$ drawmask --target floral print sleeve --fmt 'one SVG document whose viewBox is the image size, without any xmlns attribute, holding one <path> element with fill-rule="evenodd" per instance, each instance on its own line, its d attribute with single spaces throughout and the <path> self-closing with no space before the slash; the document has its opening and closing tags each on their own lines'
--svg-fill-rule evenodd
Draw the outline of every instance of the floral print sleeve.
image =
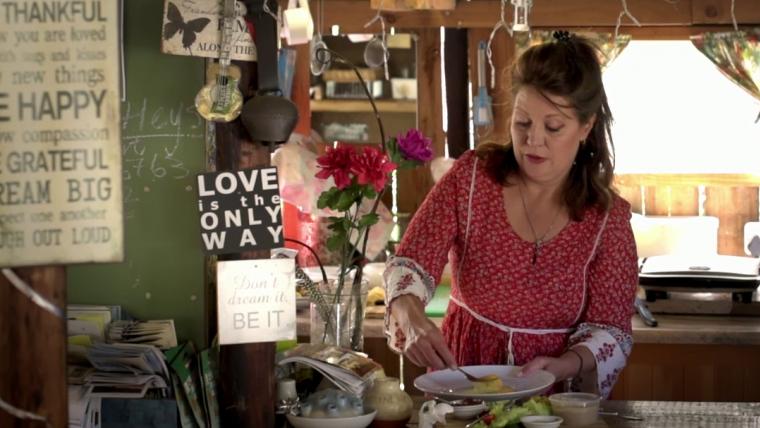
<svg viewBox="0 0 760 428">
<path fill-rule="evenodd" d="M 414 342 L 414 332 L 407 328 L 399 318 L 393 315 L 392 306 L 394 299 L 401 295 L 412 294 L 418 297 L 425 305 L 429 302 L 439 281 L 444 267 L 448 260 L 448 253 L 452 246 L 457 233 L 457 218 L 456 201 L 459 184 L 463 178 L 462 171 L 474 162 L 473 153 L 469 152 L 460 158 L 432 189 L 412 219 L 397 249 L 396 256 L 387 261 L 384 276 L 386 295 L 385 331 L 389 347 L 396 352 L 403 352 L 409 344 Z"/>
<path fill-rule="evenodd" d="M 568 342 L 570 347 L 584 346 L 593 353 L 596 363 L 596 371 L 575 381 L 575 387 L 581 390 L 600 394 L 604 398 L 608 397 L 631 352 L 633 344 L 631 320 L 638 279 L 636 247 L 630 224 L 630 205 L 619 198 L 610 212 L 599 239 L 596 255 L 590 263 L 588 270 L 587 306 L 579 326 Z"/>
</svg>

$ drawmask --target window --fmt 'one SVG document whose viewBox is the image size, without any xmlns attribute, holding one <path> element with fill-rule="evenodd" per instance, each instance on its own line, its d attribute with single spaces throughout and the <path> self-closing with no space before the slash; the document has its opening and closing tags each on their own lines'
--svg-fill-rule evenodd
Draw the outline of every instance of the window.
<svg viewBox="0 0 760 428">
<path fill-rule="evenodd" d="M 728 173 L 757 173 L 760 162 L 760 123 L 754 123 L 760 109 L 760 103 L 745 91 L 723 76 L 719 70 L 688 41 L 639 41 L 633 40 L 604 73 L 604 81 L 614 119 L 613 131 L 616 153 L 616 174 L 699 173 L 703 174 Z"/>
</svg>

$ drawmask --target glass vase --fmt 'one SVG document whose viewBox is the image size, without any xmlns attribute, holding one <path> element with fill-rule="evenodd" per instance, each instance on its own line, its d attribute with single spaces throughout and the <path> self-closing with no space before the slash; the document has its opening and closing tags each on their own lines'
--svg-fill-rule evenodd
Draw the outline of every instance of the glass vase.
<svg viewBox="0 0 760 428">
<path fill-rule="evenodd" d="M 363 350 L 363 323 L 368 291 L 368 283 L 367 279 L 362 279 L 358 288 L 353 290 L 353 278 L 346 278 L 338 296 L 337 280 L 331 280 L 325 285 L 320 286 L 322 301 L 318 303 L 312 299 L 310 303 L 310 343 L 332 345 L 357 351 Z"/>
</svg>

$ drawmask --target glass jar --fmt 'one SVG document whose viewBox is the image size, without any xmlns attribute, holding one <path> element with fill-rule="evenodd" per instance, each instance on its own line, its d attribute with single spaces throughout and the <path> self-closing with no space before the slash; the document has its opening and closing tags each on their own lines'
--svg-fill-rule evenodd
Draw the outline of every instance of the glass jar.
<svg viewBox="0 0 760 428">
<path fill-rule="evenodd" d="M 364 398 L 365 406 L 374 409 L 377 413 L 371 427 L 380 428 L 400 428 L 405 427 L 412 414 L 413 406 L 413 402 L 410 396 L 400 388 L 400 382 L 398 378 L 390 377 L 376 378 L 373 385 Z"/>
<path fill-rule="evenodd" d="M 340 296 L 337 296 L 336 280 L 330 280 L 327 287 L 321 286 L 320 289 L 323 302 L 310 301 L 310 344 L 327 344 L 359 351 L 363 350 L 363 323 L 368 291 L 368 283 L 367 279 L 361 279 L 359 290 L 352 290 L 353 278 L 348 278 L 344 281 L 344 285 L 340 291 Z"/>
</svg>

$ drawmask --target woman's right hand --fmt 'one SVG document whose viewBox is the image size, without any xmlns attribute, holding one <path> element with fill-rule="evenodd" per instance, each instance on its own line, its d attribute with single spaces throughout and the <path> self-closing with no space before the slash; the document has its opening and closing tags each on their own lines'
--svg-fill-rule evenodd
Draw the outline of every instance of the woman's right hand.
<svg viewBox="0 0 760 428">
<path fill-rule="evenodd" d="M 419 298 L 411 294 L 397 297 L 392 303 L 393 313 L 403 325 L 407 325 L 408 341 L 404 354 L 416 365 L 422 367 L 430 367 L 437 370 L 448 368 L 456 369 L 456 362 L 453 355 L 446 344 L 440 330 L 425 314 L 424 307 Z"/>
</svg>

